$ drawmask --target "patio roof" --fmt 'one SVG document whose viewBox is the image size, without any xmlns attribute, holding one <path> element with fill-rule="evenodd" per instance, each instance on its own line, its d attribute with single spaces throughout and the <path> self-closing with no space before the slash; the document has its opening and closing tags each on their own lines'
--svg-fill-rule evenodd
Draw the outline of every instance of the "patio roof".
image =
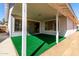
<svg viewBox="0 0 79 59">
<path fill-rule="evenodd" d="M 59 11 L 60 13 L 62 13 L 60 14 L 61 15 L 61 14 L 64 15 L 65 17 L 68 17 L 70 20 L 73 21 L 74 24 L 78 24 L 79 23 L 75 14 L 74 14 L 74 12 L 71 7 L 70 4 L 67 3 L 50 3 L 48 4 L 48 3 L 44 3 L 44 4 L 41 3 L 41 4 L 38 4 L 37 5 L 33 3 L 33 4 L 31 3 L 31 4 L 29 3 L 27 5 L 29 5 L 27 6 L 28 12 L 27 13 L 29 12 L 30 14 L 27 15 L 28 18 L 31 18 L 31 17 L 29 17 L 29 15 L 32 16 L 34 19 L 37 17 L 38 18 L 40 19 L 40 18 L 43 18 L 43 21 L 44 19 L 52 18 L 53 17 L 55 18 L 56 15 L 55 14 L 56 13 L 56 10 Z M 22 11 L 22 4 L 15 4 L 15 6 L 12 13 L 13 15 L 22 16 L 21 10 Z M 41 5 L 43 5 L 43 7 Z M 31 7 L 30 9 L 29 7 Z M 38 12 L 38 10 L 40 11 Z M 32 15 L 32 13 L 34 14 Z M 33 7 L 33 6 L 35 6 Z M 33 12 L 32 11 L 33 10 Z M 52 10 L 54 10 L 52 11 Z M 41 17 L 39 18 L 39 17 Z M 32 5 L 31 5 L 32 4 Z M 29 6 L 29 7 L 28 6 Z M 41 6 L 41 7 L 40 6 Z M 38 14 L 38 15 L 37 14 Z M 41 20 L 42 20 L 42 19 Z"/>
<path fill-rule="evenodd" d="M 78 21 L 74 13 L 74 12 L 69 4 L 63 3 L 55 3 L 51 4 L 53 3 L 49 4 L 51 3 L 47 4 L 49 5 L 53 8 L 54 8 L 60 12 L 60 13 L 69 18 L 73 21 L 74 24 L 77 24 L 78 22 Z"/>
</svg>

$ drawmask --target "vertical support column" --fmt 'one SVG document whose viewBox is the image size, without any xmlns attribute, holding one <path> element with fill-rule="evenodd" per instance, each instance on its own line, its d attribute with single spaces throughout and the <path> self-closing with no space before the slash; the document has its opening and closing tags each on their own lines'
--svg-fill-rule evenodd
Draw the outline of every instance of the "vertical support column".
<svg viewBox="0 0 79 59">
<path fill-rule="evenodd" d="M 59 39 L 58 41 L 59 37 L 58 26 L 58 18 L 59 14 L 57 10 L 56 19 L 56 42 L 58 45 Z"/>
<path fill-rule="evenodd" d="M 9 16 L 8 20 L 9 18 L 8 23 L 8 29 L 9 35 L 11 38 L 12 32 L 12 15 L 11 14 L 14 7 L 13 5 L 10 9 L 9 14 Z"/>
<path fill-rule="evenodd" d="M 22 56 L 26 56 L 26 21 L 27 17 L 26 16 L 27 12 L 26 7 L 26 3 L 23 3 L 22 6 Z"/>
</svg>

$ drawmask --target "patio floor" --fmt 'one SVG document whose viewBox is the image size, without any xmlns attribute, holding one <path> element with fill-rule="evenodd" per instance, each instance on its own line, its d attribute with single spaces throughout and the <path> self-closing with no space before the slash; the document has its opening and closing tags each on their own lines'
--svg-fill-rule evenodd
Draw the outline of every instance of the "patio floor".
<svg viewBox="0 0 79 59">
<path fill-rule="evenodd" d="M 37 56 L 41 54 L 47 50 L 48 49 L 55 45 L 56 45 L 56 36 L 52 35 L 44 34 L 36 34 L 38 35 L 33 35 L 27 36 L 27 56 Z M 59 42 L 63 40 L 64 38 L 65 37 L 60 37 L 59 40 Z"/>
<path fill-rule="evenodd" d="M 7 38 L 3 41 L 0 43 L 0 56 L 18 56 L 18 54 L 15 48 L 14 47 L 14 46 L 10 37 Z"/>
<path fill-rule="evenodd" d="M 0 33 L 0 43 L 4 41 L 5 39 L 9 37 L 7 33 Z"/>
</svg>

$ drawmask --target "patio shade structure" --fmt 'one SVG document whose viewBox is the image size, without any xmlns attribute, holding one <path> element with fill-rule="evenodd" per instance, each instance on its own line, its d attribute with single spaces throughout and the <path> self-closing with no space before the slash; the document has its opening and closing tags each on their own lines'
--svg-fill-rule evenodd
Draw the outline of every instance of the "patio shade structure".
<svg viewBox="0 0 79 59">
<path fill-rule="evenodd" d="M 44 19 L 47 20 L 45 19 L 47 18 L 48 19 L 52 19 L 53 15 L 55 17 L 56 23 L 56 32 L 55 30 L 56 34 L 56 42 L 58 45 L 59 39 L 58 41 L 59 37 L 59 33 L 60 35 L 59 30 L 59 17 L 62 16 L 68 19 L 64 19 L 66 20 L 71 20 L 73 23 L 74 24 L 76 25 L 77 23 L 77 19 L 75 15 L 73 10 L 71 8 L 69 4 L 62 3 L 58 4 L 54 3 L 55 4 L 51 3 L 46 3 L 48 4 L 43 5 L 45 4 L 40 4 L 37 6 L 38 5 L 33 5 L 36 6 L 34 7 L 38 9 L 36 9 L 36 14 L 38 14 L 38 15 L 40 18 L 43 18 L 42 20 L 41 21 Z M 26 33 L 27 35 L 26 30 L 27 19 L 32 17 L 28 17 L 27 13 L 28 15 L 28 10 L 27 12 L 28 8 L 27 10 L 28 5 L 27 7 L 28 4 L 22 3 L 24 4 L 16 4 L 9 8 L 10 9 L 9 12 L 9 16 L 8 14 L 9 18 L 8 23 L 9 23 L 8 28 L 9 26 L 9 33 L 11 37 L 13 32 L 14 34 L 14 30 L 11 25 L 13 20 L 17 17 L 18 19 L 21 15 L 22 19 L 22 56 L 25 56 L 26 54 L 26 40 L 27 42 L 26 37 Z M 40 6 L 42 5 L 47 7 L 40 7 L 41 10 L 40 11 L 38 6 Z M 42 17 L 41 17 L 40 16 L 41 14 L 39 13 L 43 13 L 43 14 Z M 35 12 L 34 8 L 33 10 Z M 39 18 L 36 16 L 37 18 L 35 19 Z M 43 17 L 44 16 L 45 17 L 46 18 L 44 18 Z M 14 27 L 13 25 L 13 28 L 15 28 Z M 31 6 L 33 6 L 32 4 Z M 32 19 L 34 19 L 33 17 Z M 13 23 L 14 25 L 14 21 Z M 23 8 L 20 8 L 21 7 Z M 43 9 L 44 8 L 46 9 Z M 50 12 L 47 12 L 48 11 Z M 6 18 L 7 20 L 7 17 Z"/>
<path fill-rule="evenodd" d="M 71 20 L 76 24 L 78 23 L 77 17 L 76 16 L 70 4 L 66 3 L 61 3 L 63 4 L 57 3 L 58 4 L 54 3 L 56 4 L 48 4 L 53 8 L 54 8 L 62 14 L 67 17 Z"/>
</svg>

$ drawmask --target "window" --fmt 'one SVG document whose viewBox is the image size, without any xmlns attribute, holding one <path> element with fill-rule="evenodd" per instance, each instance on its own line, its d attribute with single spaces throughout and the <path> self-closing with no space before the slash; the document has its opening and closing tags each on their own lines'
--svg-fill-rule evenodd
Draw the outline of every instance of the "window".
<svg viewBox="0 0 79 59">
<path fill-rule="evenodd" d="M 15 22 L 15 31 L 21 31 L 22 29 L 22 20 L 20 19 L 16 19 Z"/>
<path fill-rule="evenodd" d="M 45 30 L 52 30 L 56 31 L 56 20 L 51 20 L 53 21 L 49 21 L 45 22 Z"/>
</svg>

